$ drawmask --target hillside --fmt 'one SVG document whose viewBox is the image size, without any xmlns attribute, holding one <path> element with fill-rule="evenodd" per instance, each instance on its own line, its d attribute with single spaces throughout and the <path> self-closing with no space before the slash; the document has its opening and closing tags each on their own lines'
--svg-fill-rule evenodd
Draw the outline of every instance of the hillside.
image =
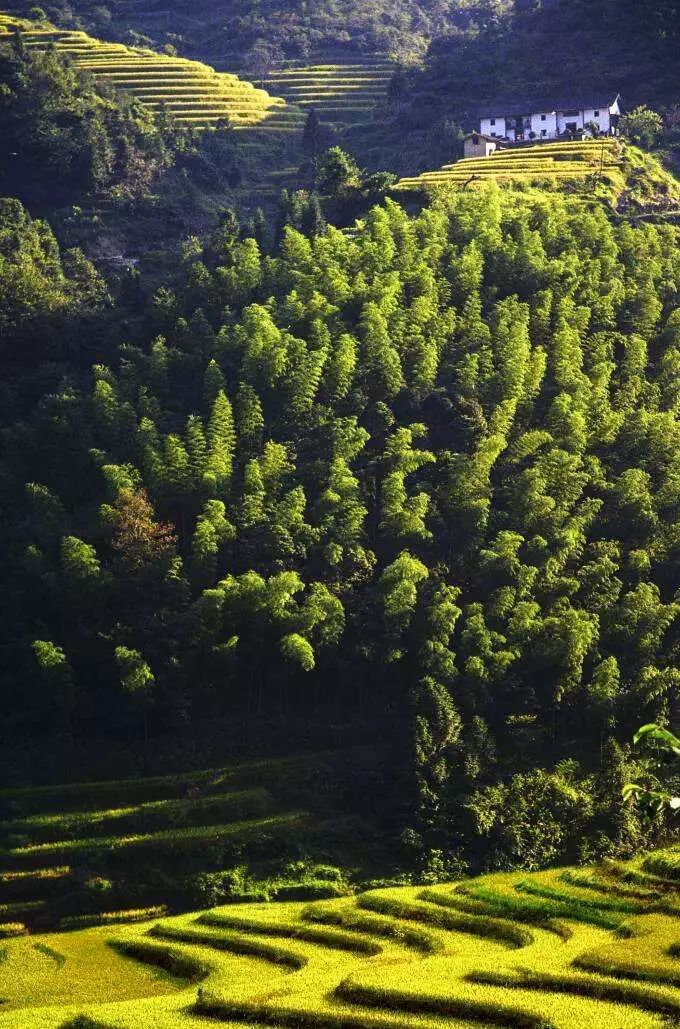
<svg viewBox="0 0 680 1029">
<path fill-rule="evenodd" d="M 206 1016 L 215 1021 L 284 1027 L 302 1024 L 325 1029 L 341 1026 L 353 1029 L 428 1029 L 443 1023 L 463 1029 L 498 1025 L 524 1029 L 599 1029 L 605 1023 L 621 1029 L 657 1029 L 675 1022 L 680 1012 L 678 967 L 678 850 L 652 853 L 631 865 L 612 863 L 589 869 L 567 869 L 531 875 L 499 875 L 427 887 L 382 888 L 343 899 L 302 903 L 233 905 L 132 926 L 111 926 L 73 933 L 3 940 L 4 1002 L 0 1026 L 17 1029 L 127 1029 L 139 1025 L 166 1029 L 204 1025 Z"/>
<path fill-rule="evenodd" d="M 405 141 L 415 148 L 429 130 L 450 119 L 467 129 L 478 127 L 478 110 L 486 104 L 499 98 L 511 103 L 611 91 L 612 95 L 620 93 L 626 111 L 642 103 L 658 108 L 671 108 L 677 101 L 676 51 L 680 34 L 680 13 L 676 5 L 662 0 L 616 3 L 611 0 L 559 0 L 543 4 L 518 4 L 506 10 L 475 33 L 442 35 L 432 43 L 423 68 L 412 71 L 399 118 Z"/>
<path fill-rule="evenodd" d="M 171 3 L 141 5 L 133 0 L 122 0 L 105 8 L 91 0 L 79 0 L 73 5 L 56 5 L 48 11 L 60 24 L 82 18 L 95 33 L 105 32 L 124 41 L 126 35 L 145 34 L 157 48 L 169 44 L 178 46 L 180 50 L 211 61 L 226 60 L 234 66 L 245 60 L 255 65 L 272 58 L 302 61 L 322 57 L 349 62 L 379 53 L 389 53 L 397 59 L 411 60 L 422 56 L 431 40 L 454 26 L 463 27 L 493 19 L 501 9 L 513 7 L 513 0 L 478 0 L 473 4 L 452 0 L 437 4 L 431 0 L 372 0 L 312 0 L 308 3 L 291 5 L 275 0 L 255 4 L 250 0 L 224 2 L 175 0 Z M 12 9 L 28 16 L 32 4 L 20 0 Z"/>
<path fill-rule="evenodd" d="M 433 194 L 441 190 L 478 188 L 485 183 L 494 182 L 505 188 L 522 188 L 533 187 L 542 190 L 560 189 L 569 195 L 584 200 L 603 202 L 615 211 L 632 216 L 656 215 L 676 219 L 680 211 L 680 187 L 676 178 L 665 170 L 657 159 L 622 141 L 607 137 L 599 139 L 550 143 L 496 150 L 489 158 L 466 158 L 444 166 L 440 169 L 402 178 L 394 186 L 394 194 Z"/>
<path fill-rule="evenodd" d="M 61 31 L 51 28 L 44 28 L 0 14 L 0 44 L 11 39 L 16 30 L 21 30 L 21 45 L 29 50 L 41 52 L 54 48 L 58 54 L 67 55 L 74 69 L 88 73 L 98 82 L 107 83 L 139 100 L 156 114 L 163 111 L 181 124 L 197 128 L 207 127 L 224 120 L 236 129 L 257 124 L 276 113 L 275 108 L 284 106 L 284 102 L 234 75 L 219 73 L 199 62 L 165 56 L 154 51 L 128 47 L 121 44 L 107 44 L 80 31 Z"/>
<path fill-rule="evenodd" d="M 680 183 L 673 173 L 680 128 L 677 88 L 678 0 L 124 0 L 55 0 L 45 9 L 15 0 L 0 29 L 0 1029 L 193 1029 L 219 1022 L 257 1029 L 663 1029 L 680 1026 Z M 559 119 L 544 105 L 516 139 L 480 139 L 466 137 L 486 99 L 546 97 L 571 94 Z M 588 109 L 590 139 L 577 139 L 574 92 L 620 90 L 623 108 L 652 103 L 610 124 L 603 104 Z"/>
<path fill-rule="evenodd" d="M 206 241 L 188 240 L 162 287 L 132 289 L 36 330 L 24 311 L 2 340 L 10 369 L 2 413 L 3 596 L 1 689 L 7 706 L 2 759 L 7 768 L 72 764 L 82 752 L 178 746 L 205 755 L 223 745 L 279 755 L 300 749 L 300 740 L 381 741 L 388 746 L 406 860 L 416 867 L 531 868 L 632 850 L 664 829 L 662 820 L 648 824 L 620 803 L 620 785 L 638 766 L 627 745 L 638 726 L 672 711 L 677 689 L 677 314 L 676 228 L 624 221 L 557 190 L 504 190 L 495 182 L 449 194 L 410 216 L 392 200 L 375 207 L 348 232 L 316 226 L 261 244 L 228 216 Z M 30 219 L 15 212 L 4 236 L 13 267 L 27 268 L 35 244 Z M 379 809 L 372 784 L 356 800 Z"/>
<path fill-rule="evenodd" d="M 339 140 L 368 168 L 411 175 L 454 159 L 460 148 L 460 128 L 476 127 L 478 109 L 491 99 L 530 100 L 604 89 L 622 93 L 625 109 L 644 102 L 670 111 L 677 100 L 675 54 L 680 31 L 677 7 L 668 0 L 615 3 L 611 0 L 555 0 L 541 4 L 501 0 L 444 0 L 404 0 L 386 5 L 383 0 L 357 0 L 341 6 L 319 0 L 291 8 L 274 2 L 187 5 L 186 0 L 147 7 L 130 0 L 106 7 L 89 0 L 78 0 L 72 5 L 50 8 L 50 17 L 69 30 L 85 28 L 103 38 L 186 54 L 256 81 L 282 82 L 287 97 L 297 94 L 320 108 L 332 97 L 335 113 L 347 106 L 349 81 L 358 71 L 366 86 L 372 61 L 388 59 L 398 69 L 385 101 L 374 108 L 354 97 L 363 113 L 360 119 L 338 117 Z M 337 87 L 329 91 L 317 88 L 329 69 Z M 26 16 L 31 5 L 25 0 L 13 8 Z M 283 159 L 280 168 L 290 168 L 295 162 Z"/>
<path fill-rule="evenodd" d="M 108 912 L 129 911 L 157 913 L 227 900 L 311 899 L 348 893 L 346 876 L 357 881 L 368 878 L 379 865 L 385 872 L 390 866 L 386 843 L 379 843 L 358 816 L 341 812 L 353 777 L 342 765 L 351 760 L 357 775 L 371 776 L 371 756 L 357 748 L 342 752 L 246 762 L 228 767 L 131 780 L 87 782 L 53 787 L 6 789 L 0 792 L 0 923 L 24 923 L 34 931 L 95 925 L 109 920 Z"/>
</svg>

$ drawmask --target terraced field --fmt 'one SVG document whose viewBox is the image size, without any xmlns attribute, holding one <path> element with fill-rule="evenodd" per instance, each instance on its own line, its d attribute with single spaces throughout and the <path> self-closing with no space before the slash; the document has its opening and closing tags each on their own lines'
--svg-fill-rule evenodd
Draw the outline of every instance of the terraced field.
<svg viewBox="0 0 680 1029">
<path fill-rule="evenodd" d="M 37 1029 L 77 1026 L 165 1029 L 206 1025 L 205 1019 L 262 1026 L 331 1029 L 434 1029 L 438 1027 L 507 1026 L 525 1029 L 651 1029 L 678 1023 L 680 1016 L 680 897 L 680 846 L 627 864 L 607 863 L 595 868 L 496 874 L 456 884 L 378 889 L 333 901 L 237 905 L 131 925 L 4 941 L 0 983 L 4 1004 L 0 1012 L 0 1028 Z"/>
<path fill-rule="evenodd" d="M 288 883 L 280 871 L 290 862 L 315 853 L 322 861 L 326 856 L 325 839 L 343 840 L 342 816 L 328 815 L 328 788 L 333 789 L 335 772 L 331 766 L 316 766 L 303 759 L 291 759 L 138 781 L 106 782 L 42 789 L 0 791 L 0 938 L 23 932 L 26 926 L 33 930 L 80 927 L 142 920 L 166 911 L 166 903 L 175 910 L 188 908 L 197 894 L 195 883 L 205 875 L 225 868 L 248 867 L 248 875 L 276 883 L 268 891 L 301 891 L 299 876 Z M 326 809 L 322 812 L 307 809 L 306 800 L 313 800 L 307 783 L 311 774 L 318 774 L 325 783 Z M 337 891 L 331 882 L 313 883 L 307 875 L 304 896 L 332 895 Z M 352 822 L 346 835 L 362 847 L 360 830 Z"/>
<path fill-rule="evenodd" d="M 388 59 L 374 58 L 358 63 L 319 64 L 305 66 L 290 66 L 282 70 L 271 73 L 267 79 L 267 86 L 305 111 L 313 107 L 323 122 L 342 129 L 370 118 L 375 106 L 385 99 L 389 82 L 395 66 Z"/>
<path fill-rule="evenodd" d="M 60 53 L 68 56 L 76 67 L 134 97 L 155 112 L 163 109 L 179 123 L 196 128 L 211 127 L 226 119 L 235 128 L 245 128 L 271 122 L 271 129 L 288 125 L 289 116 L 284 99 L 276 97 L 233 74 L 219 73 L 203 63 L 179 57 L 170 57 L 148 50 L 97 40 L 80 31 L 64 31 L 41 28 L 0 13 L 0 42 L 10 39 L 17 26 L 21 27 L 24 43 L 29 50 L 43 51 L 52 46 Z"/>
<path fill-rule="evenodd" d="M 520 183 L 537 184 L 581 180 L 596 174 L 611 182 L 620 179 L 621 147 L 616 139 L 607 139 L 541 144 L 529 147 L 496 151 L 490 158 L 468 158 L 444 166 L 440 169 L 401 179 L 393 188 L 398 191 L 430 191 L 445 188 L 461 188 L 491 180 L 503 183 Z"/>
</svg>

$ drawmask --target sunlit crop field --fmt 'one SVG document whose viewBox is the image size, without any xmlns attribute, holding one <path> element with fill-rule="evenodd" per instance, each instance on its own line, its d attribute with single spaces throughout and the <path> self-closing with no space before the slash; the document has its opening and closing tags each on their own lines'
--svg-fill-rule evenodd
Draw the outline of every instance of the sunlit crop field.
<svg viewBox="0 0 680 1029">
<path fill-rule="evenodd" d="M 281 113 L 286 107 L 285 101 L 232 74 L 218 72 L 201 62 L 159 54 L 153 51 L 100 41 L 80 31 L 66 31 L 44 28 L 3 15 L 0 19 L 0 42 L 11 39 L 12 32 L 21 26 L 23 42 L 28 50 L 43 51 L 51 47 L 69 58 L 75 67 L 92 75 L 97 81 L 109 83 L 119 90 L 123 90 L 158 113 L 161 108 L 174 120 L 189 127 L 206 128 L 227 120 L 233 128 L 246 128 L 258 125 Z"/>
<path fill-rule="evenodd" d="M 234 904 L 199 912 L 72 932 L 22 936 L 3 940 L 0 984 L 3 1000 L 0 1028 L 43 1029 L 72 1026 L 177 1028 L 206 1025 L 205 1018 L 239 1024 L 330 1029 L 425 1029 L 432 1027 L 510 1026 L 519 1029 L 660 1029 L 680 1018 L 680 897 L 680 847 L 648 855 L 633 863 L 606 862 L 594 868 L 493 874 L 456 883 L 376 889 L 335 900 L 289 903 Z M 97 819 L 101 829 L 129 815 L 123 807 Z M 33 818 L 31 824 L 45 828 L 45 819 Z"/>
<path fill-rule="evenodd" d="M 303 66 L 292 66 L 270 73 L 266 81 L 269 88 L 304 110 L 314 108 L 324 122 L 342 128 L 365 120 L 386 97 L 390 79 L 394 70 L 394 65 L 386 59 L 373 58 L 361 63 L 322 64 Z"/>
<path fill-rule="evenodd" d="M 539 144 L 529 147 L 497 151 L 487 158 L 467 158 L 434 170 L 401 179 L 395 186 L 396 190 L 406 191 L 471 186 L 488 181 L 539 184 L 569 180 L 579 181 L 595 175 L 608 179 L 617 174 L 621 161 L 621 146 L 615 138 Z"/>
</svg>

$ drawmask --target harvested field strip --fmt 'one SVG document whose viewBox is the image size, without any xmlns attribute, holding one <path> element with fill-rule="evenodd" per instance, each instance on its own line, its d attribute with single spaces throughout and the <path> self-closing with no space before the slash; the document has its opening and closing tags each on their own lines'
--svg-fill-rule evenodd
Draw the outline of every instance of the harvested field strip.
<svg viewBox="0 0 680 1029">
<path fill-rule="evenodd" d="M 284 1029 L 413 1029 L 413 1021 L 406 1019 L 399 1019 L 380 1013 L 373 1016 L 362 1012 L 325 1010 L 321 1011 L 291 1008 L 279 1006 L 272 1008 L 263 1003 L 246 1004 L 216 995 L 204 988 L 199 990 L 197 1000 L 193 1010 L 199 1015 L 223 1021 L 277 1027 Z M 419 1022 L 419 1029 L 440 1029 L 438 1023 Z M 552 1029 L 548 1025 L 542 1029 Z"/>
<path fill-rule="evenodd" d="M 490 890 L 481 890 L 475 893 L 461 892 L 460 895 L 442 893 L 434 888 L 421 892 L 422 899 L 439 906 L 451 909 L 466 911 L 471 914 L 485 914 L 494 917 L 502 917 L 516 919 L 523 923 L 536 925 L 547 929 L 562 937 L 568 936 L 569 930 L 553 919 L 568 917 L 558 906 L 527 902 Z"/>
<path fill-rule="evenodd" d="M 371 912 L 358 910 L 355 906 L 349 907 L 325 906 L 321 904 L 313 904 L 303 910 L 301 917 L 306 920 L 322 924 L 340 926 L 349 931 L 381 938 L 391 938 L 406 947 L 425 954 L 438 954 L 446 951 L 446 944 L 440 934 L 412 926 L 402 921 Z"/>
<path fill-rule="evenodd" d="M 156 776 L 147 778 L 86 782 L 56 786 L 15 788 L 0 790 L 0 808 L 4 813 L 16 816 L 19 809 L 23 815 L 44 812 L 54 805 L 59 811 L 89 809 L 94 805 L 119 807 L 128 803 L 181 797 L 192 791 L 223 792 L 228 785 L 234 788 L 245 781 L 250 787 L 260 779 L 270 782 L 300 768 L 300 758 L 289 758 L 272 761 L 255 761 L 232 767 L 215 768 L 175 775 Z"/>
<path fill-rule="evenodd" d="M 213 794 L 203 797 L 154 801 L 116 809 L 98 810 L 62 815 L 40 815 L 8 822 L 0 823 L 0 838 L 8 834 L 27 833 L 32 837 L 32 841 L 52 841 L 65 835 L 72 835 L 75 831 L 102 832 L 115 828 L 122 832 L 137 828 L 148 828 L 152 825 L 165 828 L 178 824 L 182 826 L 205 823 L 205 816 L 214 813 L 239 819 L 262 816 L 272 809 L 272 795 L 264 788 L 256 788 L 252 790 L 222 794 Z M 37 873 L 22 873 L 34 877 Z"/>
<path fill-rule="evenodd" d="M 646 901 L 655 900 L 663 895 L 658 889 L 632 886 L 618 880 L 609 878 L 596 872 L 566 870 L 559 875 L 563 881 L 572 885 L 606 894 L 613 893 L 623 897 Z"/>
<path fill-rule="evenodd" d="M 381 1008 L 413 1014 L 424 1014 L 447 1017 L 467 1016 L 497 1025 L 509 1026 L 518 1029 L 552 1029 L 551 1023 L 518 1007 L 508 1006 L 473 999 L 410 993 L 362 985 L 346 980 L 337 987 L 335 995 L 343 1000 L 356 1005 Z"/>
<path fill-rule="evenodd" d="M 382 952 L 383 948 L 374 940 L 327 926 L 269 920 L 260 922 L 251 920 L 246 917 L 211 912 L 201 916 L 198 920 L 200 924 L 218 928 L 233 929 L 247 934 L 271 936 L 314 943 L 323 947 L 373 956 Z"/>
<path fill-rule="evenodd" d="M 180 830 L 174 829 L 150 833 L 119 837 L 96 837 L 61 841 L 16 848 L 6 852 L 6 858 L 14 862 L 29 862 L 50 855 L 57 858 L 79 852 L 108 854 L 109 859 L 118 856 L 124 859 L 126 853 L 132 850 L 144 850 L 159 852 L 171 847 L 175 851 L 184 848 L 195 848 L 207 843 L 233 837 L 244 842 L 249 838 L 261 839 L 278 832 L 301 828 L 308 818 L 305 813 L 295 812 L 287 815 L 278 815 L 251 821 L 233 823 L 228 825 L 199 826 Z"/>
<path fill-rule="evenodd" d="M 193 944 L 236 954 L 252 956 L 296 970 L 303 968 L 308 963 L 306 958 L 286 948 L 262 940 L 254 939 L 246 934 L 222 932 L 217 933 L 198 928 L 178 928 L 171 926 L 156 925 L 149 932 L 155 938 L 177 943 Z"/>
<path fill-rule="evenodd" d="M 481 984 L 543 991 L 568 993 L 635 1006 L 647 1011 L 670 1015 L 680 1015 L 680 997 L 659 987 L 635 985 L 593 976 L 566 974 L 542 973 L 525 970 L 514 973 L 496 972 L 491 971 L 472 973 L 468 976 L 468 981 Z"/>
<path fill-rule="evenodd" d="M 361 895 L 357 902 L 360 907 L 402 919 L 423 922 L 438 928 L 490 938 L 504 943 L 511 947 L 523 947 L 532 942 L 533 937 L 530 931 L 514 923 L 484 916 L 477 916 L 455 913 L 429 904 L 416 901 L 404 901 L 393 895 L 376 892 Z"/>
<path fill-rule="evenodd" d="M 185 979 L 191 982 L 199 982 L 208 976 L 211 970 L 209 965 L 187 955 L 181 948 L 152 942 L 147 940 L 111 940 L 109 945 L 120 953 L 143 963 L 153 965 L 176 977 Z"/>
<path fill-rule="evenodd" d="M 635 934 L 630 938 L 610 941 L 605 945 L 578 955 L 574 962 L 575 967 L 604 975 L 649 982 L 668 983 L 680 986 L 680 969 L 672 953 L 680 938 L 680 925 L 675 918 L 655 914 L 646 915 L 635 922 Z"/>
<path fill-rule="evenodd" d="M 578 896 L 569 893 L 566 884 L 563 890 L 536 880 L 524 880 L 516 884 L 517 890 L 538 897 L 559 903 L 572 904 L 576 907 L 597 912 L 601 911 L 628 914 L 634 914 L 643 910 L 639 902 L 629 900 L 606 898 L 594 898 Z"/>
<path fill-rule="evenodd" d="M 555 919 L 568 919 L 608 929 L 619 929 L 623 918 L 614 916 L 580 899 L 563 895 L 531 880 L 525 890 L 525 880 L 511 877 L 492 876 L 457 886 L 457 892 L 487 904 L 498 912 L 503 912 L 506 917 L 514 917 L 522 921 L 535 921 L 537 925 L 543 921 Z M 630 913 L 627 907 L 624 913 Z"/>
<path fill-rule="evenodd" d="M 60 928 L 66 930 L 81 929 L 89 927 L 119 924 L 133 924 L 150 920 L 167 914 L 166 906 L 154 906 L 156 907 L 113 912 L 106 912 L 95 914 L 70 916 L 60 919 Z"/>
<path fill-rule="evenodd" d="M 678 889 L 677 884 L 674 880 L 648 872 L 643 871 L 635 865 L 629 865 L 609 859 L 605 859 L 604 866 L 609 873 L 620 878 L 623 882 L 641 885 L 666 892 Z"/>
<path fill-rule="evenodd" d="M 42 899 L 60 891 L 71 876 L 72 872 L 69 866 L 52 867 L 27 871 L 13 872 L 5 871 L 0 874 L 0 899 L 17 901 L 23 898 L 28 899 Z"/>
</svg>

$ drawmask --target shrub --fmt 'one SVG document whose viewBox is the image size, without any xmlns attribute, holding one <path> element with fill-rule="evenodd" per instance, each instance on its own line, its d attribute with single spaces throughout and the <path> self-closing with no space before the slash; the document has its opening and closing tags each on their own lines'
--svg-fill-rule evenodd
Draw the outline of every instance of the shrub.
<svg viewBox="0 0 680 1029">
<path fill-rule="evenodd" d="M 23 922 L 9 922 L 5 923 L 0 923 L 0 938 L 7 938 L 19 936 L 28 934 L 28 930 Z"/>
<path fill-rule="evenodd" d="M 677 849 L 661 850 L 647 856 L 642 863 L 642 867 L 646 871 L 665 878 L 668 880 L 680 882 L 680 848 Z"/>
<path fill-rule="evenodd" d="M 276 900 L 283 901 L 329 899 L 343 897 L 351 893 L 350 889 L 343 884 L 324 880 L 309 880 L 299 883 L 291 883 L 274 886 L 274 896 Z"/>
<path fill-rule="evenodd" d="M 652 147 L 657 141 L 663 129 L 663 120 L 659 114 L 642 104 L 620 118 L 620 131 L 630 139 L 634 144 L 647 148 Z"/>
<path fill-rule="evenodd" d="M 121 923 L 134 923 L 146 921 L 162 916 L 167 913 L 167 908 L 163 905 L 139 909 L 72 916 L 68 916 L 61 919 L 59 924 L 61 929 L 68 930 Z"/>
</svg>

